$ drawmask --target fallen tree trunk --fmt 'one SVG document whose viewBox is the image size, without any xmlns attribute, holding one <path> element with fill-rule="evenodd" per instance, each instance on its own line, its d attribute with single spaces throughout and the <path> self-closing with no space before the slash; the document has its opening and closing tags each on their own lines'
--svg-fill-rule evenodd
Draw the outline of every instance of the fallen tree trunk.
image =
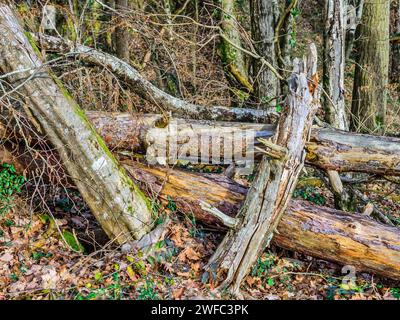
<svg viewBox="0 0 400 320">
<path fill-rule="evenodd" d="M 400 229 L 382 224 L 362 215 L 353 214 L 321 206 L 316 206 L 304 201 L 291 200 L 278 226 L 278 230 L 272 241 L 276 245 L 289 250 L 301 252 L 307 255 L 335 262 L 342 265 L 354 265 L 357 272 L 372 272 L 392 279 L 400 280 Z M 234 218 L 241 206 L 248 189 L 221 175 L 211 174 L 202 174 L 178 170 L 170 170 L 160 167 L 148 167 L 129 160 L 122 161 L 124 167 L 149 195 L 156 195 L 167 203 L 169 198 L 175 203 L 179 211 L 194 217 L 196 222 L 200 222 L 216 230 L 227 230 L 220 220 L 210 213 L 210 210 L 217 210 Z"/>
<path fill-rule="evenodd" d="M 34 122 L 39 123 L 47 138 L 57 151 L 66 169 L 78 188 L 83 198 L 109 237 L 123 243 L 143 236 L 151 228 L 151 208 L 145 196 L 137 187 L 109 151 L 104 142 L 88 122 L 83 112 L 63 88 L 56 78 L 50 74 L 40 60 L 35 49 L 35 45 L 29 41 L 9 6 L 5 4 L 0 4 L 0 69 L 13 89 L 9 92 L 2 92 L 2 100 L 12 93 L 28 105 Z"/>
<path fill-rule="evenodd" d="M 168 94 L 158 88 L 145 78 L 135 69 L 130 65 L 114 56 L 83 45 L 75 44 L 62 39 L 45 35 L 34 35 L 41 46 L 50 51 L 69 51 L 68 56 L 79 56 L 83 61 L 97 65 L 104 66 L 108 68 L 114 73 L 126 81 L 131 84 L 133 90 L 139 95 L 158 106 L 165 111 L 170 111 L 176 115 L 198 119 L 236 121 L 261 122 L 265 123 L 277 121 L 278 113 L 256 109 L 239 108 L 235 108 L 220 106 L 215 106 L 209 107 L 192 104 Z"/>
<path fill-rule="evenodd" d="M 400 231 L 398 227 L 393 227 L 382 224 L 368 217 L 344 212 L 320 206 L 316 206 L 304 201 L 291 200 L 278 227 L 278 231 L 271 242 L 278 246 L 293 251 L 297 251 L 315 257 L 335 262 L 342 265 L 352 265 L 356 267 L 357 272 L 371 272 L 386 277 L 400 280 Z M 169 201 L 174 201 L 178 211 L 187 215 L 190 220 L 205 225 L 213 230 L 222 232 L 228 229 L 210 210 L 219 211 L 228 216 L 234 218 L 239 210 L 247 193 L 247 188 L 222 175 L 214 174 L 203 174 L 179 170 L 169 170 L 164 167 L 151 167 L 129 160 L 124 160 L 120 162 L 137 184 L 147 193 L 150 198 L 156 198 L 165 204 Z M 16 158 L 0 146 L 0 163 L 13 163 L 20 174 L 31 161 L 26 157 Z"/>
<path fill-rule="evenodd" d="M 400 176 L 400 139 L 398 138 L 353 133 L 339 130 L 324 128 L 313 128 L 311 132 L 311 139 L 306 144 L 307 155 L 306 162 L 322 169 L 343 172 L 365 172 L 369 173 Z M 105 140 L 110 148 L 131 150 L 137 152 L 143 151 L 149 146 L 160 141 L 168 141 L 172 131 L 168 125 L 158 126 L 158 123 L 162 121 L 162 115 L 145 115 L 121 113 L 108 113 L 93 111 L 88 111 L 87 116 L 98 132 Z M 260 137 L 267 138 L 275 135 L 275 126 L 267 124 L 221 122 L 175 119 L 178 126 L 176 141 L 180 145 L 185 145 L 185 149 L 191 151 L 196 160 L 201 158 L 197 147 L 197 142 L 186 138 L 193 136 L 192 132 L 207 132 L 211 135 L 221 136 L 221 132 L 243 132 L 247 130 L 253 130 L 256 138 Z M 241 154 L 245 150 L 238 150 Z M 235 142 L 236 147 L 241 145 Z"/>
</svg>

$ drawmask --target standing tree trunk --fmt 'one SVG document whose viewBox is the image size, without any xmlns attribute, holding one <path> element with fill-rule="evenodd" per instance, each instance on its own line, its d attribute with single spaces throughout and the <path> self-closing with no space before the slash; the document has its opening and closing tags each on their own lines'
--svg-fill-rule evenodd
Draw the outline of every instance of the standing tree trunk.
<svg viewBox="0 0 400 320">
<path fill-rule="evenodd" d="M 396 83 L 399 85 L 398 89 L 400 93 L 400 40 L 398 39 L 397 41 L 393 41 L 391 47 L 392 45 L 392 58 L 391 73 L 390 71 L 391 77 L 391 81 L 392 83 Z M 397 36 L 395 37 L 400 37 L 400 1 L 398 0 L 395 9 L 395 21 L 393 33 Z"/>
<path fill-rule="evenodd" d="M 351 118 L 351 126 L 353 130 L 362 131 L 377 131 L 385 124 L 387 99 L 388 70 L 389 64 L 389 26 L 390 0 L 365 0 L 362 19 L 357 32 L 357 55 L 353 91 L 352 113 Z"/>
<path fill-rule="evenodd" d="M 128 28 L 126 27 L 126 23 L 124 20 L 123 14 L 125 13 L 129 6 L 129 0 L 115 0 L 115 8 L 118 12 L 117 23 L 117 27 L 115 33 L 115 45 L 116 55 L 121 59 L 127 62 L 131 61 L 130 60 L 130 53 L 129 46 L 131 39 Z"/>
<path fill-rule="evenodd" d="M 327 122 L 337 129 L 345 130 L 349 130 L 345 107 L 344 84 L 345 58 L 345 41 L 344 0 L 325 0 L 325 19 L 324 42 L 324 57 L 323 86 L 328 97 L 325 97 L 324 102 L 325 115 Z"/>
<path fill-rule="evenodd" d="M 249 92 L 253 92 L 253 88 L 248 79 L 248 72 L 244 54 L 239 48 L 243 47 L 241 39 L 241 35 L 237 19 L 236 9 L 236 0 L 221 0 L 221 25 L 223 32 L 223 36 L 221 46 L 222 59 L 230 79 L 235 81 L 229 81 L 237 87 L 239 86 Z"/>
<path fill-rule="evenodd" d="M 279 15 L 279 9 L 278 0 L 251 0 L 250 4 L 252 35 L 258 54 L 276 68 L 278 64 L 276 54 L 275 29 Z M 254 59 L 253 64 L 253 77 L 256 84 L 256 92 L 258 100 L 267 107 L 276 105 L 277 99 L 279 95 L 279 80 L 271 70 L 261 63 L 260 59 Z"/>
<path fill-rule="evenodd" d="M 364 0 L 347 0 L 347 6 L 346 10 L 347 14 L 347 20 L 346 47 L 345 51 L 346 61 L 350 58 L 352 51 L 353 53 L 353 48 L 356 30 L 361 20 L 363 9 L 364 4 Z"/>
<path fill-rule="evenodd" d="M 84 113 L 68 94 L 55 77 L 48 73 L 38 57 L 38 50 L 31 38 L 27 38 L 9 6 L 4 4 L 0 4 L 0 71 L 5 74 L 9 73 L 6 80 L 12 85 L 14 94 L 19 94 L 26 102 L 37 123 L 41 126 L 47 138 L 57 150 L 64 165 L 80 192 L 83 198 L 110 238 L 122 243 L 141 237 L 149 231 L 151 224 L 151 214 L 150 205 L 144 195 L 128 176 L 110 152 L 101 138 L 89 123 Z"/>
<path fill-rule="evenodd" d="M 338 129 L 345 130 L 349 129 L 345 106 L 344 84 L 345 64 L 345 18 L 344 14 L 345 6 L 345 0 L 325 0 L 325 18 L 324 41 L 324 58 L 323 85 L 325 92 L 324 100 L 325 117 L 328 123 Z M 343 186 L 338 172 L 329 170 L 328 169 L 327 173 L 335 198 L 335 206 L 339 209 L 348 210 L 352 201 Z"/>
<path fill-rule="evenodd" d="M 206 268 L 210 270 L 227 270 L 227 276 L 222 285 L 231 288 L 232 292 L 238 294 L 242 280 L 247 274 L 261 253 L 270 242 L 278 224 L 290 199 L 300 173 L 304 165 L 305 155 L 304 145 L 308 139 L 313 120 L 319 101 L 319 91 L 315 90 L 314 83 L 308 83 L 307 78 L 313 79 L 316 74 L 316 61 L 317 57 L 315 45 L 312 44 L 307 73 L 305 62 L 294 61 L 295 70 L 288 82 L 290 93 L 278 125 L 277 131 L 272 143 L 267 146 L 272 150 L 270 154 L 273 159 L 264 156 L 259 166 L 257 174 L 246 198 L 238 217 L 239 222 L 233 230 L 228 233 L 210 260 Z"/>
</svg>

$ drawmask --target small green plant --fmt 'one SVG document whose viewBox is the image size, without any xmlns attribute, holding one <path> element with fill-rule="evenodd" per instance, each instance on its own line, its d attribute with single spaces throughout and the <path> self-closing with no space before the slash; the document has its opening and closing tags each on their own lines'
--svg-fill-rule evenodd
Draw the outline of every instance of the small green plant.
<svg viewBox="0 0 400 320">
<path fill-rule="evenodd" d="M 36 251 L 32 252 L 32 258 L 37 261 L 38 261 L 42 258 L 48 258 L 52 256 L 54 254 L 50 253 L 46 253 L 39 251 Z"/>
<path fill-rule="evenodd" d="M 24 177 L 17 174 L 15 167 L 11 164 L 2 164 L 0 167 L 0 216 L 6 214 L 12 207 L 13 195 L 21 192 L 21 189 L 25 181 Z"/>
<path fill-rule="evenodd" d="M 268 254 L 265 259 L 264 257 L 258 258 L 258 259 L 255 265 L 252 270 L 251 275 L 254 276 L 261 277 L 266 275 L 271 269 L 275 264 L 275 259 L 273 255 L 272 254 Z"/>
<path fill-rule="evenodd" d="M 317 192 L 317 191 L 314 187 L 310 186 L 306 186 L 306 187 L 295 190 L 293 194 L 293 197 L 298 198 L 302 198 L 305 200 L 310 201 L 318 205 L 323 205 L 327 202 L 326 201 L 325 197 L 321 194 Z"/>
<path fill-rule="evenodd" d="M 173 212 L 176 212 L 177 208 L 176 204 L 168 195 L 167 199 L 168 201 L 167 208 L 169 209 Z"/>
<path fill-rule="evenodd" d="M 138 293 L 139 293 L 138 300 L 154 300 L 159 299 L 159 297 L 156 291 L 156 286 L 154 282 L 147 278 L 145 284 L 137 289 Z"/>
<path fill-rule="evenodd" d="M 390 293 L 391 291 L 392 296 L 397 299 L 400 299 L 400 288 L 391 288 Z"/>
</svg>

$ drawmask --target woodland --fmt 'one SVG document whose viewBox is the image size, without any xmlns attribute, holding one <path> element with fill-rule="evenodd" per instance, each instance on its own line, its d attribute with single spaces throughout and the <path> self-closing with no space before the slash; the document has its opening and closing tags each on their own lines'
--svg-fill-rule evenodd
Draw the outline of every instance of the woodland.
<svg viewBox="0 0 400 320">
<path fill-rule="evenodd" d="M 400 0 L 0 0 L 0 300 L 209 300 L 214 299 L 287 300 L 400 300 Z"/>
</svg>

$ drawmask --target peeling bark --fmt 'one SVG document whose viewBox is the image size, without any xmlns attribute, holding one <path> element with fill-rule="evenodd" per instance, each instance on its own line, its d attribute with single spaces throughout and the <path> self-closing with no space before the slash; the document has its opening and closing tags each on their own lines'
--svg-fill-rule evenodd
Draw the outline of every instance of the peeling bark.
<svg viewBox="0 0 400 320">
<path fill-rule="evenodd" d="M 269 138 L 275 134 L 276 126 L 264 124 L 221 122 L 175 119 L 179 123 L 176 137 L 169 138 L 175 133 L 167 126 L 153 130 L 158 122 L 162 120 L 162 115 L 114 114 L 90 111 L 86 114 L 99 133 L 105 140 L 110 148 L 131 150 L 137 152 L 143 151 L 155 141 L 165 141 L 175 138 L 181 149 L 190 150 L 196 161 L 200 159 L 197 143 L 187 138 L 195 136 L 193 132 L 207 132 L 211 135 L 223 135 L 222 132 L 243 132 L 247 130 L 254 130 L 257 138 Z M 339 130 L 325 128 L 321 129 L 313 128 L 311 132 L 311 138 L 306 144 L 306 162 L 325 170 L 335 170 L 341 172 L 362 172 L 400 176 L 400 139 L 398 138 L 352 133 Z M 260 146 L 260 142 L 254 141 L 255 146 Z M 239 145 L 239 141 L 234 140 L 233 144 Z M 241 154 L 245 150 L 239 150 Z"/>
<path fill-rule="evenodd" d="M 317 57 L 315 45 L 311 45 L 308 63 L 298 61 L 294 62 L 295 69 L 289 81 L 289 87 L 290 93 L 278 125 L 277 132 L 272 141 L 276 148 L 270 145 L 268 146 L 277 150 L 286 149 L 285 153 L 275 159 L 270 160 L 267 156 L 263 157 L 248 195 L 238 216 L 239 222 L 234 230 L 229 231 L 210 260 L 206 268 L 207 271 L 221 269 L 227 271 L 227 275 L 221 286 L 229 288 L 233 293 L 238 294 L 242 281 L 265 248 L 269 245 L 278 224 L 290 199 L 299 175 L 304 164 L 305 156 L 304 145 L 308 139 L 313 119 L 319 103 L 319 91 L 310 92 L 307 78 L 312 79 L 316 73 L 316 61 Z"/>
<path fill-rule="evenodd" d="M 335 262 L 342 265 L 354 265 L 357 272 L 367 271 L 391 278 L 400 280 L 400 229 L 382 224 L 368 217 L 349 213 L 321 206 L 316 206 L 304 201 L 291 200 L 277 228 L 278 232 L 274 235 L 272 242 L 276 245 L 293 251 L 297 251 L 315 257 Z M 178 170 L 170 170 L 159 167 L 148 167 L 125 159 L 122 164 L 132 176 L 150 196 L 156 194 L 163 202 L 168 203 L 168 197 L 174 201 L 179 211 L 186 214 L 191 218 L 195 217 L 195 222 L 205 224 L 210 228 L 223 231 L 227 229 L 219 220 L 202 208 L 203 202 L 231 217 L 235 217 L 247 193 L 247 188 L 221 175 L 211 174 L 202 174 Z"/>
<path fill-rule="evenodd" d="M 325 117 L 328 123 L 335 128 L 348 131 L 349 127 L 345 107 L 344 75 L 345 67 L 345 43 L 344 0 L 326 0 L 325 7 L 325 19 L 324 42 L 324 76 L 323 83 L 324 89 L 328 97 L 324 98 Z"/>
</svg>

